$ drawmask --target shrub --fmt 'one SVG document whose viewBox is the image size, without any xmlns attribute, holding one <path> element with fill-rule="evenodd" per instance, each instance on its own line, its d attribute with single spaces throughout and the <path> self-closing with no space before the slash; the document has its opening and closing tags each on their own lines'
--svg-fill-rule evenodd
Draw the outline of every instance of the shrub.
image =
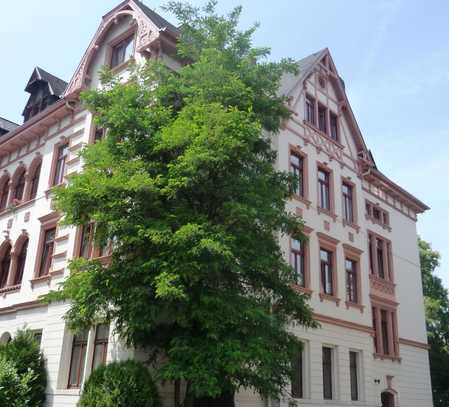
<svg viewBox="0 0 449 407">
<path fill-rule="evenodd" d="M 28 403 L 26 407 L 42 407 L 45 403 L 47 378 L 44 358 L 41 352 L 32 332 L 28 330 L 20 330 L 12 340 L 8 343 L 0 346 L 0 356 L 13 365 L 21 379 L 29 378 L 25 381 L 28 387 L 27 396 Z"/>
<path fill-rule="evenodd" d="M 17 369 L 11 361 L 0 355 L 0 406 L 9 407 L 24 407 L 29 406 L 29 393 L 30 385 L 33 379 L 31 370 L 22 375 L 19 375 Z"/>
<path fill-rule="evenodd" d="M 114 362 L 107 365 L 98 367 L 90 376 L 84 386 L 82 394 L 77 406 L 84 407 L 162 407 L 157 388 L 147 368 L 141 363 L 131 360 L 119 362 Z"/>
</svg>

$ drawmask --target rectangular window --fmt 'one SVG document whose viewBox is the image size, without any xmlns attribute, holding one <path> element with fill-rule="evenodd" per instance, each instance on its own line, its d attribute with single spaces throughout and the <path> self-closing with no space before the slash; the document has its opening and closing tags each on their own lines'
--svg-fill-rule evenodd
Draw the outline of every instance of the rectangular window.
<svg viewBox="0 0 449 407">
<path fill-rule="evenodd" d="M 381 310 L 381 332 L 382 338 L 381 336 L 383 348 L 383 352 L 385 355 L 389 355 L 390 353 L 389 335 L 390 333 L 388 326 L 387 311 L 383 310 Z"/>
<path fill-rule="evenodd" d="M 326 400 L 333 400 L 333 366 L 332 362 L 333 354 L 333 349 L 328 347 L 322 347 L 322 363 L 323 385 L 323 398 Z"/>
<path fill-rule="evenodd" d="M 324 249 L 320 249 L 320 257 L 321 279 L 321 283 L 322 289 L 324 294 L 330 295 L 334 295 L 333 280 L 333 273 L 332 266 L 333 268 L 332 256 L 331 252 Z"/>
<path fill-rule="evenodd" d="M 96 143 L 100 141 L 105 137 L 105 133 L 106 133 L 104 128 L 98 127 L 96 129 L 95 127 L 94 138 L 94 143 Z"/>
<path fill-rule="evenodd" d="M 333 140 L 338 141 L 339 138 L 338 133 L 338 117 L 334 113 L 330 113 L 330 136 Z"/>
<path fill-rule="evenodd" d="M 393 278 L 392 271 L 391 244 L 389 241 L 372 233 L 368 234 L 370 270 L 372 274 L 379 278 L 387 280 L 391 282 Z"/>
<path fill-rule="evenodd" d="M 374 338 L 373 336 L 375 352 L 378 353 L 380 353 L 380 351 L 377 340 L 378 336 L 377 321 L 377 311 L 375 307 L 372 307 L 372 318 L 373 322 Z"/>
<path fill-rule="evenodd" d="M 294 181 L 293 188 L 293 193 L 301 197 L 304 197 L 304 160 L 302 156 L 294 152 L 291 152 L 290 157 L 290 163 L 291 173 L 295 176 L 296 180 Z"/>
<path fill-rule="evenodd" d="M 81 238 L 79 256 L 84 258 L 87 259 L 91 258 L 93 246 L 93 225 L 94 224 L 90 223 L 87 225 L 81 226 Z"/>
<path fill-rule="evenodd" d="M 42 249 L 42 253 L 38 277 L 48 275 L 51 266 L 54 247 L 54 241 L 56 232 L 56 228 L 52 228 L 47 230 L 46 229 L 44 236 L 44 240 Z"/>
<path fill-rule="evenodd" d="M 357 401 L 359 400 L 359 396 L 358 373 L 358 362 L 359 356 L 358 352 L 350 351 L 349 353 L 350 375 L 350 380 L 351 400 L 353 401 Z"/>
<path fill-rule="evenodd" d="M 64 144 L 64 145 L 59 146 L 56 152 L 57 155 L 56 160 L 54 176 L 52 185 L 58 185 L 62 183 L 64 179 L 65 171 L 66 161 L 68 154 L 68 148 L 69 148 L 68 144 Z"/>
<path fill-rule="evenodd" d="M 347 183 L 343 183 L 342 187 L 343 203 L 343 212 L 344 220 L 351 224 L 355 223 L 354 222 L 354 206 L 353 191 L 353 187 Z"/>
<path fill-rule="evenodd" d="M 378 272 L 378 276 L 383 279 L 385 279 L 384 257 L 385 255 L 383 247 L 383 240 L 376 238 L 376 251 Z"/>
<path fill-rule="evenodd" d="M 318 107 L 318 124 L 319 130 L 327 134 L 327 108 L 319 104 Z"/>
<path fill-rule="evenodd" d="M 330 211 L 331 207 L 330 198 L 330 173 L 324 170 L 320 169 L 318 171 L 318 183 L 319 203 L 319 207 L 326 210 Z"/>
<path fill-rule="evenodd" d="M 74 336 L 73 340 L 71 358 L 70 364 L 69 375 L 68 388 L 77 388 L 81 387 L 82 382 L 84 373 L 87 345 L 88 331 L 84 331 Z"/>
<path fill-rule="evenodd" d="M 123 40 L 117 44 L 112 48 L 111 69 L 129 60 L 133 56 L 134 50 L 134 34 Z"/>
<path fill-rule="evenodd" d="M 304 287 L 306 286 L 305 277 L 305 262 L 304 243 L 295 239 L 291 239 L 291 250 L 290 261 L 291 265 L 294 270 L 296 278 L 296 282 L 299 286 Z"/>
<path fill-rule="evenodd" d="M 306 121 L 314 125 L 315 125 L 315 100 L 311 97 L 307 95 L 306 98 Z"/>
<path fill-rule="evenodd" d="M 96 327 L 95 339 L 93 356 L 92 365 L 92 370 L 101 365 L 106 364 L 107 351 L 109 335 L 109 325 L 101 324 Z"/>
<path fill-rule="evenodd" d="M 304 370 L 303 361 L 303 353 L 301 350 L 292 361 L 293 375 L 291 382 L 291 393 L 293 398 L 304 398 L 304 385 L 303 368 Z"/>
<path fill-rule="evenodd" d="M 358 283 L 357 266 L 357 262 L 351 259 L 345 259 L 346 279 L 346 293 L 347 301 L 353 303 L 357 304 L 359 302 Z"/>
</svg>

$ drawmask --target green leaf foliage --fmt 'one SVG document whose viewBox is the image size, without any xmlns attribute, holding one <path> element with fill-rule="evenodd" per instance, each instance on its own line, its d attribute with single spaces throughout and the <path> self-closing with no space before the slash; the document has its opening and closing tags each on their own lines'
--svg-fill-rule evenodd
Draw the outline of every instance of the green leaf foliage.
<svg viewBox="0 0 449 407">
<path fill-rule="evenodd" d="M 13 406 L 42 407 L 44 404 L 46 396 L 47 375 L 45 365 L 45 361 L 32 332 L 27 330 L 20 330 L 10 342 L 0 346 L 0 406 Z M 11 396 L 13 401 L 3 404 L 2 400 L 7 400 Z"/>
<path fill-rule="evenodd" d="M 279 236 L 287 234 L 303 240 L 301 220 L 285 210 L 293 177 L 275 169 L 276 155 L 272 148 L 272 137 L 290 113 L 283 98 L 277 94 L 283 72 L 294 72 L 297 66 L 289 61 L 267 62 L 269 50 L 252 47 L 252 37 L 255 27 L 245 31 L 238 30 L 240 8 L 223 17 L 216 15 L 213 2 L 201 10 L 184 3 L 171 2 L 167 8 L 178 17 L 183 28 L 178 49 L 185 66 L 175 72 L 154 61 L 134 69 L 126 83 L 104 71 L 102 89 L 84 91 L 82 101 L 95 116 L 96 124 L 107 129 L 106 139 L 85 149 L 82 154 L 85 165 L 83 173 L 69 177 L 69 185 L 56 191 L 55 203 L 68 224 L 80 225 L 95 221 L 97 244 L 111 239 L 114 247 L 111 263 L 106 267 L 94 260 L 76 260 L 71 263 L 71 274 L 59 291 L 49 294 L 48 301 L 71 300 L 71 307 L 66 317 L 71 329 L 86 328 L 100 319 L 113 320 L 117 331 L 129 345 L 145 347 L 158 362 L 155 366 L 158 379 L 187 382 L 188 397 L 215 397 L 248 387 L 266 396 L 278 397 L 290 385 L 291 361 L 300 344 L 287 327 L 292 320 L 307 327 L 315 326 L 306 296 L 297 293 L 290 285 L 295 277 L 279 246 Z"/>
<path fill-rule="evenodd" d="M 440 254 L 432 249 L 431 245 L 423 240 L 419 239 L 420 259 L 424 295 L 425 299 L 426 319 L 428 335 L 428 339 L 430 346 L 430 362 L 433 398 L 435 407 L 447 407 L 449 404 L 449 372 L 448 368 L 449 364 L 449 297 L 448 290 L 443 286 L 442 281 L 439 277 L 435 275 L 435 271 L 440 264 Z"/>
<path fill-rule="evenodd" d="M 148 370 L 143 364 L 130 360 L 119 362 L 114 362 L 107 365 L 96 368 L 89 377 L 85 384 L 79 401 L 77 405 L 79 407 L 162 407 L 162 405 L 157 388 Z"/>
</svg>

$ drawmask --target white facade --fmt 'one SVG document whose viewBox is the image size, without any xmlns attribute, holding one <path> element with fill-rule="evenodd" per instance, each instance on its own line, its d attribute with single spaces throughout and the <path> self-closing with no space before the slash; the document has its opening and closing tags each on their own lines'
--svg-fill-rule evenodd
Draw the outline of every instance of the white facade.
<svg viewBox="0 0 449 407">
<path fill-rule="evenodd" d="M 302 387 L 303 396 L 298 405 L 311 406 L 381 406 L 381 392 L 387 392 L 394 400 L 394 406 L 413 407 L 432 407 L 432 401 L 416 228 L 416 214 L 426 209 L 425 205 L 388 180 L 374 167 L 349 106 L 343 88 L 327 49 L 307 58 L 298 77 L 287 76 L 280 90 L 289 96 L 293 115 L 273 141 L 278 153 L 278 168 L 289 172 L 291 154 L 303 157 L 304 187 L 303 195 L 289 201 L 289 209 L 304 218 L 309 239 L 304 249 L 306 285 L 297 289 L 309 293 L 316 318 L 321 324 L 321 329 L 308 330 L 298 327 L 291 327 L 304 342 Z M 42 160 L 38 191 L 34 199 L 9 206 L 0 213 L 0 227 L 3 232 L 0 254 L 9 241 L 12 247 L 12 265 L 17 259 L 19 248 L 15 245 L 27 236 L 29 245 L 21 284 L 9 284 L 0 290 L 0 340 L 26 326 L 42 333 L 41 345 L 46 358 L 49 376 L 47 406 L 75 406 L 80 390 L 67 387 L 73 336 L 66 328 L 63 318 L 67 304 L 44 305 L 37 300 L 50 289 L 55 289 L 68 273 L 67 262 L 76 254 L 79 235 L 74 228 L 57 226 L 51 266 L 48 274 L 38 277 L 45 233 L 56 222 L 51 205 L 51 188 L 58 148 L 68 142 L 65 175 L 81 170 L 81 163 L 77 154 L 84 145 L 92 141 L 94 131 L 90 114 L 79 107 L 76 94 L 81 86 L 98 86 L 98 68 L 110 62 L 112 49 L 119 40 L 134 34 L 136 62 L 155 55 L 176 68 L 176 63 L 169 55 L 174 43 L 172 36 L 141 9 L 138 3 L 126 1 L 104 17 L 100 27 L 69 85 L 64 98 L 0 139 L 0 175 L 13 179 L 17 168 L 24 166 L 27 170 L 29 188 L 33 160 Z M 384 265 L 391 274 L 386 280 L 372 274 L 368 242 L 369 232 L 376 239 L 385 239 Z M 386 307 L 389 334 L 381 349 L 374 349 L 373 306 L 380 311 Z M 320 246 L 332 254 L 332 294 L 324 294 L 320 268 Z M 322 346 L 332 348 L 332 394 L 330 400 L 324 400 Z M 345 264 L 347 256 L 357 264 L 357 301 L 348 303 Z M 319 208 L 318 167 L 329 174 L 329 211 Z M 344 221 L 342 182 L 353 187 L 353 222 Z M 106 360 L 122 359 L 134 356 L 133 350 L 126 350 L 110 337 Z M 349 351 L 357 352 L 357 400 L 351 400 Z M 259 406 L 271 404 L 250 393 L 237 395 L 237 405 Z M 93 329 L 89 334 L 83 377 L 88 377 L 92 363 L 95 334 Z M 306 94 L 315 101 L 315 125 L 306 122 Z M 366 200 L 381 213 L 380 220 L 366 214 Z M 325 111 L 327 135 L 319 129 L 319 108 Z M 337 116 L 337 140 L 331 138 L 331 112 Z M 281 242 L 287 260 L 290 255 L 290 238 L 282 235 Z M 166 388 L 166 403 L 173 406 L 173 397 Z M 383 213 L 387 213 L 386 224 L 382 225 Z M 378 344 L 384 340 L 380 332 Z M 124 63 L 118 70 L 127 69 Z M 281 404 L 287 406 L 287 398 Z"/>
</svg>

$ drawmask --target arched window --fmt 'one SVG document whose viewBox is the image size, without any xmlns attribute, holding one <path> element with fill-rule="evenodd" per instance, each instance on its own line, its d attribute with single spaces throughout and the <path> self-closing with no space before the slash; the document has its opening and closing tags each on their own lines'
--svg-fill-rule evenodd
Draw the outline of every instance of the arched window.
<svg viewBox="0 0 449 407">
<path fill-rule="evenodd" d="M 33 199 L 36 197 L 38 189 L 40 175 L 42 162 L 39 162 L 35 168 L 34 171 L 31 176 L 30 197 L 28 198 Z"/>
<path fill-rule="evenodd" d="M 17 267 L 13 285 L 17 285 L 21 284 L 24 272 L 25 265 L 26 261 L 28 245 L 28 239 L 26 239 L 23 243 L 17 258 Z"/>
<path fill-rule="evenodd" d="M 22 168 L 19 173 L 15 175 L 13 193 L 13 199 L 20 201 L 22 200 L 25 188 L 25 179 L 26 169 Z"/>
<path fill-rule="evenodd" d="M 6 287 L 8 280 L 9 272 L 11 261 L 11 246 L 8 242 L 2 251 L 2 256 L 0 262 L 0 289 Z"/>
<path fill-rule="evenodd" d="M 0 210 L 5 210 L 8 202 L 9 188 L 9 176 L 5 176 L 2 181 L 0 185 Z"/>
</svg>

